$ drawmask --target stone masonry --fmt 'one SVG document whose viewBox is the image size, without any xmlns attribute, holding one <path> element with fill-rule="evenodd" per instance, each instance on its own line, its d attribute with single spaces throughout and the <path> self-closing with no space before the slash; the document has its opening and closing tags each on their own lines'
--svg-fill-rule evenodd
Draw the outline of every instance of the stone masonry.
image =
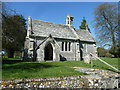
<svg viewBox="0 0 120 90">
<path fill-rule="evenodd" d="M 89 53 L 95 54 L 93 55 L 97 56 L 96 51 L 96 42 L 95 40 L 87 28 L 85 30 L 79 29 L 75 29 L 72 24 L 73 22 L 73 16 L 69 15 L 67 15 L 66 20 L 66 25 L 62 24 L 47 22 L 45 21 L 35 20 L 30 17 L 28 19 L 28 27 L 27 34 L 25 42 L 24 55 L 24 61 L 35 61 L 39 62 L 50 61 L 68 61 L 72 60 L 76 61 L 83 60 L 89 55 Z M 90 62 L 88 59 L 88 63 Z M 92 58 L 91 56 L 90 58 Z"/>
</svg>

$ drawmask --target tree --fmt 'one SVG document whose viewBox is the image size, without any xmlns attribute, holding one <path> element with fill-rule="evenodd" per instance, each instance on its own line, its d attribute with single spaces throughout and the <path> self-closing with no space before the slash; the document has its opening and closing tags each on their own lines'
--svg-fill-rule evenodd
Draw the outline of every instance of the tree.
<svg viewBox="0 0 120 90">
<path fill-rule="evenodd" d="M 101 57 L 105 57 L 105 56 L 107 52 L 107 50 L 103 49 L 105 48 L 99 47 L 97 48 L 98 56 Z"/>
<path fill-rule="evenodd" d="M 96 34 L 96 38 L 98 42 L 101 46 L 105 46 L 108 45 L 113 49 L 111 50 L 116 50 L 117 46 L 118 43 L 116 42 L 118 41 L 117 36 L 119 32 L 118 29 L 118 9 L 117 4 L 114 4 L 104 3 L 100 5 L 95 9 L 94 13 L 95 15 L 95 19 L 94 23 L 95 21 L 94 25 Z M 116 56 L 115 54 L 117 53 L 114 53 L 115 57 Z"/>
<path fill-rule="evenodd" d="M 101 57 L 113 57 L 113 55 L 108 52 L 110 51 L 101 47 L 98 47 L 97 50 L 98 56 Z"/>
<path fill-rule="evenodd" d="M 21 49 L 22 49 L 24 45 L 24 41 L 26 33 L 26 23 L 25 23 L 26 21 L 22 15 L 15 14 L 13 15 L 8 13 L 5 9 L 6 8 L 3 8 L 2 21 L 2 31 L 3 29 L 2 36 L 2 46 L 3 46 L 2 48 L 6 50 L 7 53 L 9 58 L 13 58 L 14 56 L 14 52 L 17 51 L 21 51 Z"/>
<path fill-rule="evenodd" d="M 116 45 L 118 46 L 111 47 L 109 51 L 110 53 L 114 55 L 114 57 L 116 57 L 120 58 L 120 45 Z"/>
<path fill-rule="evenodd" d="M 84 16 L 81 23 L 82 24 L 78 27 L 81 29 L 86 29 L 87 28 L 90 32 L 90 29 L 89 28 L 86 20 Z"/>
</svg>

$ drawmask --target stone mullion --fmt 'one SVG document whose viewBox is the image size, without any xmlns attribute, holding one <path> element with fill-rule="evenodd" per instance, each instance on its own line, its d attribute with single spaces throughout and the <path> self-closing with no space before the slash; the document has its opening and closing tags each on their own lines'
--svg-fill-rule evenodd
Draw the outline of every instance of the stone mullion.
<svg viewBox="0 0 120 90">
<path fill-rule="evenodd" d="M 68 42 L 67 45 L 67 50 L 68 52 L 70 47 L 69 46 L 70 42 Z"/>
<path fill-rule="evenodd" d="M 63 45 L 64 46 L 63 49 L 64 52 L 65 50 L 65 41 Z"/>
</svg>

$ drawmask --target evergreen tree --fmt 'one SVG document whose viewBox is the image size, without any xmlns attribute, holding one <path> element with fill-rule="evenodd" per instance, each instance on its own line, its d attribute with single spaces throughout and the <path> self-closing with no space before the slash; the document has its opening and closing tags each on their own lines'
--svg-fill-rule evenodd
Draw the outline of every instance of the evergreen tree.
<svg viewBox="0 0 120 90">
<path fill-rule="evenodd" d="M 87 28 L 90 32 L 90 29 L 89 28 L 86 20 L 84 16 L 81 23 L 82 24 L 78 27 L 81 29 L 86 29 Z"/>
</svg>

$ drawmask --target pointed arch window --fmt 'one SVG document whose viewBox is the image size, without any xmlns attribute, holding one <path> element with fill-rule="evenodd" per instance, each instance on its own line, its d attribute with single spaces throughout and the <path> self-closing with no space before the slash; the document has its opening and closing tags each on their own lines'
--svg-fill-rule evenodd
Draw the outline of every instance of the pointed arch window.
<svg viewBox="0 0 120 90">
<path fill-rule="evenodd" d="M 62 51 L 64 51 L 64 42 L 62 42 Z"/>
<path fill-rule="evenodd" d="M 62 45 L 61 50 L 64 51 L 71 51 L 71 42 L 62 42 L 62 43 L 61 47 Z"/>
<path fill-rule="evenodd" d="M 69 42 L 69 46 L 67 47 L 69 47 L 69 51 L 71 51 L 71 42 Z"/>
<path fill-rule="evenodd" d="M 65 51 L 67 51 L 67 42 L 65 42 Z"/>
</svg>

